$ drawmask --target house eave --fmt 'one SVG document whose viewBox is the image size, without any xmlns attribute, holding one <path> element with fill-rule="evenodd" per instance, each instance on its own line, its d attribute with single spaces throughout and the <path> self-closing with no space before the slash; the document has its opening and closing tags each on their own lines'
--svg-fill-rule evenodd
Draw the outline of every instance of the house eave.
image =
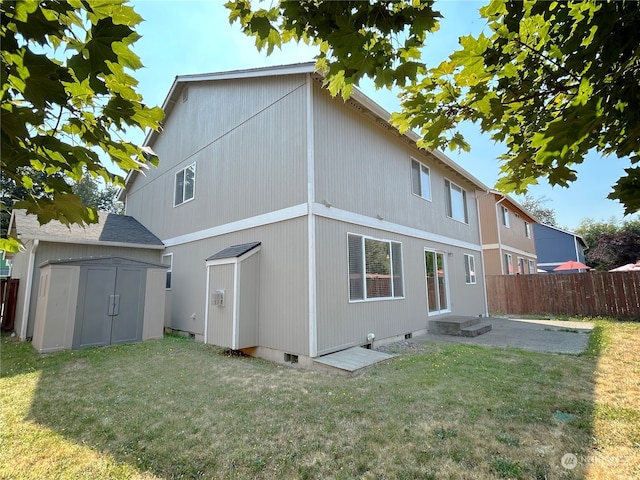
<svg viewBox="0 0 640 480">
<path fill-rule="evenodd" d="M 83 245 L 116 247 L 141 249 L 162 250 L 166 249 L 164 245 L 121 242 L 106 241 L 79 239 L 45 236 L 19 235 L 19 239 L 24 240 L 39 240 L 40 242 L 57 243 Z"/>
</svg>

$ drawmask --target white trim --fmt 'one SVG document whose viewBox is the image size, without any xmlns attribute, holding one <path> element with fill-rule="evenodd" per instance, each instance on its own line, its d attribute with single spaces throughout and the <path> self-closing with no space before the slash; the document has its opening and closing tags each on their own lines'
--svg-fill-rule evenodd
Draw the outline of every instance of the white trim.
<svg viewBox="0 0 640 480">
<path fill-rule="evenodd" d="M 310 75 L 307 75 L 306 106 L 306 110 L 307 176 L 307 224 L 308 246 L 307 250 L 308 258 L 308 304 L 309 356 L 314 359 L 317 355 L 318 342 L 317 337 L 317 282 L 316 255 L 316 227 L 315 216 L 313 213 L 313 204 L 315 201 L 315 155 L 314 132 L 313 88 L 313 83 Z"/>
<path fill-rule="evenodd" d="M 508 252 L 525 256 L 537 259 L 537 254 L 514 248 L 507 246 L 501 246 L 498 244 L 483 244 L 482 247 L 483 250 L 490 250 L 499 249 L 502 251 Z"/>
<path fill-rule="evenodd" d="M 234 278 L 233 282 L 234 288 L 233 296 L 232 319 L 232 333 L 231 346 L 232 350 L 238 350 L 239 338 L 239 328 L 238 309 L 240 282 L 240 272 L 239 268 L 240 262 L 237 257 L 234 266 L 234 273 L 233 271 Z"/>
<path fill-rule="evenodd" d="M 206 275 L 205 306 L 205 313 L 204 336 L 204 344 L 208 344 L 207 343 L 209 317 L 210 287 L 210 265 L 205 264 Z"/>
<path fill-rule="evenodd" d="M 225 234 L 236 232 L 247 229 L 266 225 L 300 217 L 307 215 L 308 205 L 305 203 L 240 220 L 221 225 L 167 239 L 163 242 L 165 246 L 176 246 Z"/>
<path fill-rule="evenodd" d="M 449 246 L 457 247 L 477 251 L 483 250 L 480 245 L 465 241 L 456 239 L 414 228 L 398 224 L 335 208 L 336 207 L 327 207 L 321 204 L 315 203 L 313 206 L 313 214 L 322 217 L 371 228 L 420 239 L 434 242 Z"/>
<path fill-rule="evenodd" d="M 33 279 L 35 264 L 35 257 L 40 241 L 39 239 L 34 239 L 32 248 L 29 254 L 28 268 L 26 284 L 25 296 L 23 306 L 23 315 L 19 339 L 23 341 L 26 340 L 29 315 L 31 296 L 31 292 L 33 283 Z"/>
<path fill-rule="evenodd" d="M 547 262 L 545 263 L 537 263 L 538 267 L 549 266 L 558 266 L 565 262 Z"/>
<path fill-rule="evenodd" d="M 434 242 L 449 246 L 457 247 L 475 251 L 482 251 L 482 247 L 478 244 L 456 239 L 410 227 L 327 206 L 313 202 L 311 210 L 312 215 L 385 231 L 397 234 Z M 197 241 L 217 236 L 297 218 L 308 215 L 308 204 L 305 203 L 256 216 L 163 240 L 164 246 L 169 247 Z"/>
<path fill-rule="evenodd" d="M 91 245 L 108 246 L 130 248 L 138 248 L 149 249 L 164 250 L 166 245 L 155 245 L 132 243 L 117 242 L 93 240 L 89 240 L 77 238 L 69 238 L 49 236 L 35 236 L 22 234 L 18 236 L 22 240 L 37 240 L 43 242 L 84 245 Z"/>
</svg>

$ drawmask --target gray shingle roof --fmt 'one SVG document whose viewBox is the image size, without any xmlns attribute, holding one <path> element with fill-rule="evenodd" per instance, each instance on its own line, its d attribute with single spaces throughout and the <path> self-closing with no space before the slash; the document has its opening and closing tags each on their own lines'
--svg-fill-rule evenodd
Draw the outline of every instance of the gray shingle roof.
<svg viewBox="0 0 640 480">
<path fill-rule="evenodd" d="M 218 252 L 206 259 L 207 261 L 212 260 L 231 258 L 236 258 L 241 256 L 255 248 L 261 244 L 261 242 L 254 242 L 238 245 L 228 247 Z"/>
<path fill-rule="evenodd" d="M 26 210 L 13 210 L 14 224 L 18 236 L 22 238 L 36 238 L 40 240 L 85 243 L 116 243 L 162 247 L 162 241 L 132 217 L 104 212 L 99 212 L 99 222 L 95 224 L 90 224 L 84 227 L 76 225 L 67 226 L 57 221 L 52 221 L 44 225 L 40 225 L 35 215 L 27 215 Z"/>
</svg>

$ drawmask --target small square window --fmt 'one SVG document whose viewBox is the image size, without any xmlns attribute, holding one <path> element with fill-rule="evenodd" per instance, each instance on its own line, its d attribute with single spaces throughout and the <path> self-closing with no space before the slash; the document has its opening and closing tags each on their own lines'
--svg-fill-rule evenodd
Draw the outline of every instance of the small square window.
<svg viewBox="0 0 640 480">
<path fill-rule="evenodd" d="M 510 228 L 509 215 L 509 211 L 505 206 L 501 206 L 501 208 L 502 222 L 505 227 Z"/>
<path fill-rule="evenodd" d="M 172 275 L 173 253 L 169 253 L 162 256 L 162 263 L 168 267 L 166 271 L 166 276 L 165 287 L 167 290 L 171 290 Z"/>
<path fill-rule="evenodd" d="M 430 181 L 430 171 L 428 167 L 415 160 L 411 160 L 412 193 L 428 200 L 431 200 Z"/>
<path fill-rule="evenodd" d="M 466 191 L 457 185 L 445 179 L 446 210 L 446 216 L 464 223 L 468 223 L 468 212 Z"/>
<path fill-rule="evenodd" d="M 177 206 L 188 201 L 193 199 L 195 194 L 195 163 L 194 163 L 175 173 L 175 185 L 174 206 Z"/>
</svg>

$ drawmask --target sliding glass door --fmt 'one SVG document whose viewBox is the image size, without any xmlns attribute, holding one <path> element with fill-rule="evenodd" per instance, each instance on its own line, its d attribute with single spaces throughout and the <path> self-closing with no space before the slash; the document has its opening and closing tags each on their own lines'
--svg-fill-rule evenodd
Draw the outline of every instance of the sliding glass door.
<svg viewBox="0 0 640 480">
<path fill-rule="evenodd" d="M 425 251 L 425 262 L 426 282 L 428 310 L 429 314 L 435 314 L 449 311 L 449 304 L 448 285 L 445 252 Z"/>
</svg>

